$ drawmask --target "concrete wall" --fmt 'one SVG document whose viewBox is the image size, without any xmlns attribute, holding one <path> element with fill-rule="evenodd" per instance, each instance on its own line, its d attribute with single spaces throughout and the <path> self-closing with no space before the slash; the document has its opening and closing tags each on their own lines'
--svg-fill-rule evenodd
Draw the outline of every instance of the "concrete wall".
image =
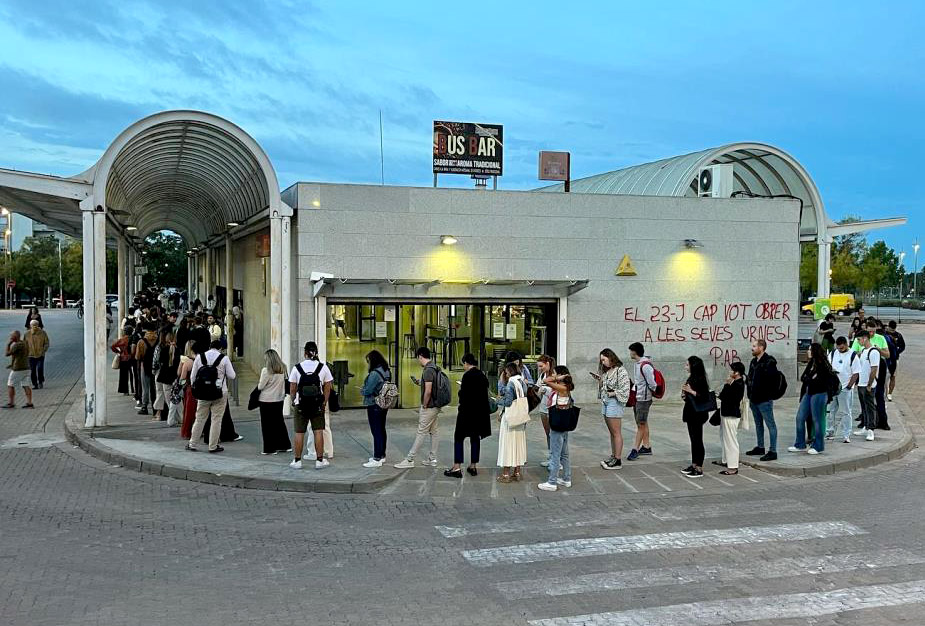
<svg viewBox="0 0 925 626">
<path fill-rule="evenodd" d="M 725 378 L 725 365 L 733 358 L 750 359 L 748 337 L 768 335 L 769 349 L 793 377 L 796 371 L 799 248 L 797 232 L 800 206 L 793 200 L 743 199 L 705 199 L 314 184 L 300 183 L 286 195 L 297 210 L 296 276 L 299 338 L 303 341 L 315 334 L 309 275 L 315 270 L 346 278 L 435 279 L 589 279 L 589 287 L 568 299 L 568 367 L 579 374 L 594 368 L 599 350 L 608 346 L 625 358 L 629 343 L 642 340 L 667 377 L 673 395 L 684 378 L 683 363 L 690 354 L 703 358 L 714 386 Z M 639 275 L 630 277 L 615 277 L 615 269 L 625 253 L 629 255 Z M 595 395 L 586 375 L 579 375 L 579 397 L 587 403 Z M 442 233 L 459 237 L 459 245 L 450 248 L 439 245 Z M 690 251 L 683 246 L 684 239 L 697 239 L 703 247 Z"/>
</svg>

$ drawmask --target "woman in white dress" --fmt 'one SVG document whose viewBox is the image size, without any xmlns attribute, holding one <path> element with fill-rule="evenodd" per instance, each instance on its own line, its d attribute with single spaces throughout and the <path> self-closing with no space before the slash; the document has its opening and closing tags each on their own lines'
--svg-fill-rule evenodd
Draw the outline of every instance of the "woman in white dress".
<svg viewBox="0 0 925 626">
<path fill-rule="evenodd" d="M 501 380 L 504 384 L 503 394 L 498 401 L 498 405 L 505 408 L 501 415 L 501 424 L 499 433 L 498 456 L 497 465 L 503 469 L 497 480 L 502 483 L 508 483 L 514 480 L 522 480 L 521 467 L 526 463 L 527 451 L 526 424 L 508 428 L 507 417 L 507 408 L 512 406 L 517 398 L 525 396 L 527 392 L 527 384 L 516 364 L 508 363 L 504 368 L 501 374 Z"/>
</svg>

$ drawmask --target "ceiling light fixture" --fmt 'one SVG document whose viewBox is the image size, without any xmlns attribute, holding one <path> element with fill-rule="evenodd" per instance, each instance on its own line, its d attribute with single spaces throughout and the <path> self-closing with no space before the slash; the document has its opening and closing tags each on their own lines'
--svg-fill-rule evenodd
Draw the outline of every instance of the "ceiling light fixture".
<svg viewBox="0 0 925 626">
<path fill-rule="evenodd" d="M 454 245 L 458 243 L 457 237 L 450 235 L 441 235 L 441 244 L 446 245 Z"/>
<path fill-rule="evenodd" d="M 236 227 L 240 225 L 238 222 L 228 222 L 227 225 L 229 227 Z"/>
<path fill-rule="evenodd" d="M 127 231 L 136 231 L 138 227 L 134 226 L 126 226 L 125 229 Z"/>
<path fill-rule="evenodd" d="M 700 248 L 704 247 L 702 243 L 695 239 L 685 239 L 684 242 L 685 247 L 689 249 Z"/>
</svg>

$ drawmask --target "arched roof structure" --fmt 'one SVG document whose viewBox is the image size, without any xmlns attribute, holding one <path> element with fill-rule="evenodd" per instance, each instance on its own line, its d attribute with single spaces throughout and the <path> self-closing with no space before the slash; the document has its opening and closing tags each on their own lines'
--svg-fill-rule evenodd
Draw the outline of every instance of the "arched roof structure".
<svg viewBox="0 0 925 626">
<path fill-rule="evenodd" d="M 823 236 L 830 222 L 826 216 L 822 199 L 814 182 L 804 167 L 785 151 L 767 144 L 746 142 L 731 144 L 617 170 L 571 181 L 571 192 L 652 196 L 697 197 L 697 178 L 701 169 L 712 164 L 733 164 L 734 190 L 764 196 L 791 195 L 803 200 L 803 211 L 800 232 L 802 238 L 811 240 Z M 543 188 L 542 191 L 562 191 L 563 184 Z"/>
</svg>

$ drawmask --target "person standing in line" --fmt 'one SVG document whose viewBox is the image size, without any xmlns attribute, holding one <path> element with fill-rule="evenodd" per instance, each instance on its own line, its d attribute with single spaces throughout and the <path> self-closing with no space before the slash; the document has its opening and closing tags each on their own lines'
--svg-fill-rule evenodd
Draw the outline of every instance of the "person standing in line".
<svg viewBox="0 0 925 626">
<path fill-rule="evenodd" d="M 141 404 L 138 415 L 148 415 L 148 408 L 156 391 L 153 364 L 154 349 L 157 342 L 157 335 L 151 322 L 145 322 L 144 329 L 144 334 L 137 343 L 135 351 L 135 360 L 139 363 L 141 388 Z"/>
<path fill-rule="evenodd" d="M 602 414 L 609 433 L 611 452 L 610 457 L 600 462 L 601 467 L 606 470 L 618 470 L 622 468 L 622 453 L 623 449 L 622 420 L 625 405 L 629 398 L 631 383 L 629 376 L 621 361 L 612 349 L 606 348 L 600 352 L 598 374 L 592 374 L 599 384 L 599 399 L 602 404 Z"/>
<path fill-rule="evenodd" d="M 205 424 L 211 413 L 213 417 L 209 430 L 208 449 L 209 453 L 218 453 L 224 451 L 223 447 L 219 445 L 222 421 L 221 417 L 224 413 L 228 400 L 227 380 L 232 380 L 236 378 L 236 373 L 230 361 L 219 350 L 220 346 L 219 342 L 213 342 L 209 350 L 198 357 L 193 363 L 190 375 L 191 386 L 195 386 L 196 380 L 203 366 L 215 367 L 217 373 L 216 382 L 221 388 L 221 396 L 215 400 L 197 400 L 196 414 L 191 433 L 186 449 L 190 451 L 197 451 L 197 440 L 202 436 Z"/>
<path fill-rule="evenodd" d="M 489 380 L 478 367 L 475 355 L 468 353 L 462 357 L 462 363 L 465 371 L 461 379 L 458 395 L 458 410 L 454 438 L 454 462 L 452 467 L 444 471 L 445 476 L 462 478 L 461 465 L 464 461 L 464 442 L 467 437 L 470 443 L 470 463 L 466 470 L 472 477 L 478 474 L 477 467 L 480 457 L 480 440 L 491 436 L 491 420 L 488 400 Z"/>
<path fill-rule="evenodd" d="M 238 358 L 243 358 L 244 354 L 244 326 L 243 313 L 240 306 L 235 305 L 232 309 L 233 320 L 234 346 Z"/>
<path fill-rule="evenodd" d="M 207 328 L 211 342 L 217 341 L 221 342 L 224 334 L 221 326 L 213 315 L 210 314 L 207 319 Z"/>
<path fill-rule="evenodd" d="M 689 356 L 685 365 L 688 372 L 688 377 L 681 389 L 684 403 L 682 416 L 682 420 L 686 423 L 691 447 L 691 465 L 680 471 L 691 478 L 698 478 L 703 476 L 703 462 L 705 454 L 703 439 L 703 426 L 709 418 L 709 411 L 702 408 L 705 404 L 711 392 L 709 386 L 703 361 L 699 357 Z"/>
<path fill-rule="evenodd" d="M 740 451 L 738 439 L 738 428 L 742 417 L 741 408 L 745 393 L 745 368 L 741 362 L 737 361 L 730 364 L 730 373 L 719 395 L 720 404 L 722 456 L 721 465 L 726 468 L 718 473 L 724 475 L 738 475 Z"/>
<path fill-rule="evenodd" d="M 753 357 L 750 363 L 747 379 L 747 392 L 755 425 L 757 446 L 745 454 L 749 456 L 759 456 L 761 461 L 777 461 L 777 429 L 773 409 L 774 398 L 780 386 L 780 375 L 775 358 L 766 352 L 767 346 L 765 339 L 757 339 L 751 341 L 751 350 Z M 767 425 L 769 440 L 769 448 L 765 450 L 765 425 Z"/>
<path fill-rule="evenodd" d="M 895 359 L 892 359 L 889 365 L 889 382 L 887 392 L 887 401 L 892 402 L 892 397 L 896 382 L 896 371 L 900 355 L 904 352 L 906 347 L 904 338 L 897 328 L 897 322 L 891 319 L 886 330 L 886 336 L 892 339 L 896 349 Z"/>
<path fill-rule="evenodd" d="M 123 395 L 130 395 L 133 391 L 132 356 L 130 345 L 130 337 L 133 331 L 130 327 L 123 327 L 121 337 L 111 345 L 111 350 L 119 356 L 119 379 L 117 392 Z"/>
<path fill-rule="evenodd" d="M 216 303 L 214 295 L 210 293 L 207 298 L 206 311 L 209 314 L 215 314 L 215 303 Z"/>
<path fill-rule="evenodd" d="M 283 414 L 284 401 L 286 394 L 286 366 L 282 361 L 278 353 L 274 349 L 269 349 L 264 354 L 265 364 L 261 371 L 257 387 L 260 392 L 259 397 L 259 408 L 263 449 L 261 454 L 265 455 L 291 452 L 292 448 Z"/>
<path fill-rule="evenodd" d="M 180 435 L 182 439 L 189 440 L 191 436 L 197 406 L 197 402 L 192 395 L 190 380 L 191 372 L 193 364 L 200 353 L 196 350 L 196 344 L 193 340 L 189 340 L 186 345 L 178 370 L 178 376 L 183 385 L 182 418 Z"/>
<path fill-rule="evenodd" d="M 362 388 L 363 403 L 366 408 L 368 421 L 373 441 L 373 454 L 363 466 L 367 468 L 377 468 L 382 466 L 386 455 L 387 434 L 386 423 L 388 409 L 380 407 L 376 400 L 386 382 L 391 382 L 391 371 L 385 358 L 378 350 L 372 350 L 366 356 L 366 361 L 368 365 L 368 372 Z"/>
<path fill-rule="evenodd" d="M 29 310 L 26 317 L 25 324 L 25 329 L 28 330 L 30 329 L 32 321 L 37 321 L 40 328 L 44 328 L 42 317 L 37 307 L 33 306 Z"/>
<path fill-rule="evenodd" d="M 538 408 L 542 425 L 545 433 L 547 445 L 547 451 L 546 458 L 540 465 L 548 469 L 549 461 L 550 428 L 549 426 L 549 408 L 552 404 L 554 399 L 554 393 L 551 388 L 544 384 L 545 377 L 553 375 L 556 364 L 554 358 L 544 354 L 537 358 L 538 379 L 536 385 L 537 394 L 540 400 Z"/>
<path fill-rule="evenodd" d="M 550 461 L 547 480 L 538 484 L 536 488 L 546 491 L 556 491 L 561 487 L 569 488 L 572 484 L 572 479 L 568 443 L 569 432 L 556 430 L 550 427 Z M 570 372 L 567 367 L 559 365 L 555 368 L 553 376 L 547 377 L 544 382 L 552 389 L 555 395 L 555 405 L 556 409 L 566 410 L 573 406 L 573 400 L 571 396 L 574 386 Z"/>
<path fill-rule="evenodd" d="M 832 422 L 828 427 L 826 439 L 830 440 L 834 439 L 836 431 L 841 428 L 843 443 L 850 443 L 850 437 L 852 430 L 852 399 L 855 393 L 854 389 L 858 384 L 861 370 L 860 363 L 860 358 L 857 353 L 849 349 L 847 338 L 841 335 L 836 341 L 836 349 L 829 354 L 829 362 L 833 371 L 839 378 L 841 389 L 838 395 L 833 398 L 829 404 L 828 413 L 832 418 Z"/>
<path fill-rule="evenodd" d="M 297 409 L 293 418 L 294 436 L 294 460 L 288 465 L 294 469 L 301 469 L 305 435 L 307 429 L 311 426 L 316 454 L 315 468 L 320 470 L 330 465 L 330 461 L 324 458 L 324 448 L 323 435 L 326 417 L 325 412 L 332 387 L 333 377 L 328 366 L 319 359 L 317 343 L 310 341 L 303 346 L 305 359 L 291 370 L 289 378 L 290 393 L 293 405 Z"/>
<path fill-rule="evenodd" d="M 22 339 L 19 331 L 13 331 L 10 335 L 5 354 L 11 358 L 9 369 L 11 370 L 8 379 L 8 403 L 2 408 L 15 408 L 15 395 L 17 385 L 23 388 L 27 401 L 22 408 L 34 408 L 32 401 L 32 390 L 26 382 L 29 374 L 28 351 L 26 344 Z"/>
<path fill-rule="evenodd" d="M 508 483 L 514 480 L 520 480 L 522 475 L 521 470 L 526 461 L 527 453 L 526 424 L 510 427 L 508 423 L 506 413 L 502 412 L 499 432 L 498 455 L 497 465 L 503 470 L 496 480 L 502 483 Z M 511 407 L 517 398 L 526 396 L 528 385 L 521 373 L 521 370 L 516 363 L 511 362 L 506 364 L 501 374 L 504 385 L 504 391 L 498 402 L 498 406 L 504 408 Z M 544 382 L 549 386 L 549 382 L 559 382 L 558 377 L 548 377 Z M 557 462 L 550 451 L 550 466 Z M 550 444 L 552 447 L 553 431 L 550 431 Z"/>
<path fill-rule="evenodd" d="M 30 330 L 26 333 L 25 340 L 28 350 L 29 364 L 31 375 L 32 389 L 43 389 L 45 379 L 44 370 L 45 356 L 49 348 L 50 344 L 46 331 L 41 328 L 37 320 L 30 321 Z"/>
<path fill-rule="evenodd" d="M 642 455 L 652 455 L 648 419 L 649 413 L 654 397 L 652 392 L 656 389 L 655 369 L 650 358 L 645 358 L 645 349 L 641 342 L 634 342 L 629 347 L 630 356 L 634 364 L 634 375 L 635 403 L 633 407 L 636 426 L 636 433 L 633 447 L 627 458 L 628 462 L 635 460 Z"/>
<path fill-rule="evenodd" d="M 156 389 L 154 408 L 154 413 L 159 416 L 160 421 L 168 421 L 170 426 L 179 423 L 179 406 L 170 404 L 171 389 L 176 378 L 181 354 L 177 347 L 175 334 L 169 330 L 172 326 L 165 326 L 161 333 L 160 341 L 159 364 L 155 379 Z"/>
<path fill-rule="evenodd" d="M 788 448 L 789 452 L 806 452 L 812 455 L 818 454 L 824 451 L 824 426 L 825 408 L 828 402 L 828 392 L 833 374 L 827 356 L 819 343 L 812 343 L 808 352 L 809 360 L 801 377 L 801 396 L 796 418 L 796 433 L 794 445 Z M 806 431 L 806 422 L 811 419 L 813 427 L 813 443 L 807 448 Z"/>
<path fill-rule="evenodd" d="M 334 323 L 335 338 L 340 339 L 343 333 L 343 339 L 349 340 L 351 338 L 347 335 L 346 328 L 346 309 L 345 305 L 334 305 L 332 308 L 332 315 Z"/>
<path fill-rule="evenodd" d="M 439 441 L 437 437 L 437 431 L 438 417 L 441 410 L 435 403 L 435 389 L 438 373 L 437 368 L 432 359 L 430 350 L 423 346 L 416 349 L 416 357 L 422 368 L 422 372 L 420 381 L 413 379 L 415 383 L 419 383 L 421 388 L 421 399 L 418 428 L 414 442 L 405 459 L 393 466 L 398 469 L 406 469 L 415 467 L 415 457 L 425 438 L 429 436 L 431 445 L 429 454 L 423 465 L 436 467 L 437 463 L 437 454 Z"/>
<path fill-rule="evenodd" d="M 855 339 L 861 346 L 861 351 L 858 357 L 860 361 L 860 367 L 858 389 L 858 395 L 862 413 L 862 427 L 853 434 L 865 437 L 867 441 L 874 441 L 874 435 L 873 431 L 877 424 L 877 411 L 875 393 L 878 382 L 878 372 L 881 366 L 881 352 L 872 344 L 870 336 L 867 330 L 861 330 L 856 334 Z"/>
<path fill-rule="evenodd" d="M 882 330 L 882 326 L 876 319 L 868 317 L 865 321 L 865 328 L 868 334 L 869 342 L 879 353 L 881 361 L 878 368 L 877 384 L 874 390 L 877 413 L 877 419 L 874 428 L 886 430 L 890 430 L 886 408 L 885 390 L 889 360 L 891 355 L 890 346 Z M 862 345 L 856 338 L 852 345 L 853 350 L 860 353 L 863 349 Z"/>
</svg>

